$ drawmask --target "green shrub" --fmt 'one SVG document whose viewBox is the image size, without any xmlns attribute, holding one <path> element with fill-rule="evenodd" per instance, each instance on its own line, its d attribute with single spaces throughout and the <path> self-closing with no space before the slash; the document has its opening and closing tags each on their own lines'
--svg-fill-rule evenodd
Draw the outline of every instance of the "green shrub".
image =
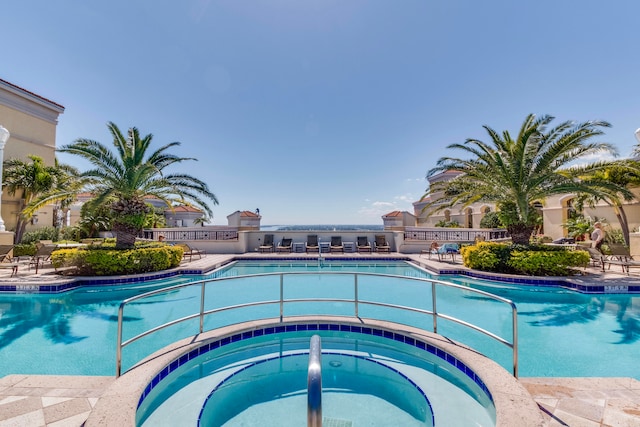
<svg viewBox="0 0 640 427">
<path fill-rule="evenodd" d="M 494 229 L 503 227 L 502 223 L 497 212 L 487 212 L 483 217 L 480 222 L 480 228 L 485 228 Z"/>
<path fill-rule="evenodd" d="M 22 239 L 20 243 L 25 244 L 33 243 L 37 242 L 41 240 L 50 240 L 56 243 L 59 239 L 59 229 L 54 227 L 45 227 L 30 231 L 24 233 Z"/>
<path fill-rule="evenodd" d="M 35 255 L 37 249 L 35 243 L 30 243 L 28 244 L 16 244 L 13 249 L 13 257 L 26 256 L 31 256 Z"/>
<path fill-rule="evenodd" d="M 470 268 L 485 271 L 504 272 L 508 272 L 507 262 L 509 257 L 510 249 L 510 245 L 488 242 L 480 242 L 476 245 L 467 246 L 461 248 L 461 254 L 463 259 L 464 265 Z"/>
<path fill-rule="evenodd" d="M 522 245 L 515 245 L 487 242 L 482 242 L 476 245 L 461 248 L 462 257 L 465 266 L 478 270 L 504 273 L 545 276 L 552 275 L 564 276 L 572 274 L 571 267 L 585 267 L 589 261 L 589 254 L 584 251 L 570 251 L 560 247 L 537 245 L 526 246 Z"/>
<path fill-rule="evenodd" d="M 517 274 L 521 274 L 541 276 L 566 276 L 572 273 L 571 267 L 583 267 L 588 264 L 590 258 L 588 252 L 580 250 L 565 250 L 559 251 L 556 250 L 552 251 L 512 251 L 508 264 Z"/>
<path fill-rule="evenodd" d="M 83 275 L 98 275 L 96 276 L 135 274 L 158 271 L 176 267 L 180 264 L 184 251 L 179 247 L 156 244 L 145 247 L 126 250 L 118 250 L 108 247 L 74 248 L 57 250 L 52 255 L 52 263 L 56 268 L 69 267 L 76 267 L 76 274 Z"/>
<path fill-rule="evenodd" d="M 435 227 L 456 228 L 460 228 L 460 224 L 455 220 L 447 221 L 443 219 L 444 220 L 439 220 L 435 225 Z"/>
</svg>

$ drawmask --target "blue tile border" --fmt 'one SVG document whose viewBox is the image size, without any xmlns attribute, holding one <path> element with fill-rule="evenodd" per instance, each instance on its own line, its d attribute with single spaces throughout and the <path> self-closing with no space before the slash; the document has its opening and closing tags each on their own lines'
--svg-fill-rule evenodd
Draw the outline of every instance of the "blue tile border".
<svg viewBox="0 0 640 427">
<path fill-rule="evenodd" d="M 494 401 L 491 393 L 482 379 L 469 367 L 463 362 L 440 348 L 402 333 L 374 327 L 367 327 L 338 323 L 315 323 L 301 323 L 267 327 L 241 332 L 212 341 L 198 347 L 170 362 L 157 373 L 145 388 L 139 400 L 137 407 L 139 408 L 146 398 L 159 383 L 171 373 L 195 358 L 226 345 L 255 337 L 292 332 L 315 330 L 326 331 L 335 331 L 377 336 L 404 343 L 434 355 L 461 372 L 474 381 L 492 402 Z"/>
<path fill-rule="evenodd" d="M 68 282 L 41 285 L 37 284 L 10 284 L 0 285 L 0 293 L 58 293 L 72 290 L 82 287 L 109 285 L 123 285 L 180 276 L 201 275 L 209 279 L 218 278 L 222 268 L 236 261 L 267 261 L 271 262 L 304 261 L 308 262 L 318 258 L 283 255 L 278 256 L 250 257 L 239 255 L 230 259 L 226 263 L 214 266 L 214 271 L 212 272 L 201 269 L 184 269 L 142 276 L 120 277 L 116 278 L 112 276 L 102 278 L 84 279 L 79 279 Z M 488 272 L 474 271 L 459 269 L 444 269 L 432 273 L 442 275 L 457 275 L 493 281 L 523 285 L 534 285 L 540 287 L 552 287 L 565 288 L 588 294 L 605 294 L 606 286 L 583 285 L 567 280 L 552 278 L 515 277 L 493 274 Z M 323 261 L 328 263 L 345 261 L 354 262 L 370 262 L 374 261 L 383 262 L 409 262 L 413 265 L 423 268 L 417 261 L 405 256 L 366 256 L 350 257 L 340 256 L 332 257 L 328 255 L 323 257 Z M 626 294 L 635 294 L 640 293 L 640 285 L 628 285 Z"/>
</svg>

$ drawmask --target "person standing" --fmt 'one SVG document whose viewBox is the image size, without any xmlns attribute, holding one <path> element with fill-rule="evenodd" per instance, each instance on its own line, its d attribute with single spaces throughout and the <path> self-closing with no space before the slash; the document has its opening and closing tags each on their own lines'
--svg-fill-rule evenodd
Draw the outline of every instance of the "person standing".
<svg viewBox="0 0 640 427">
<path fill-rule="evenodd" d="M 594 223 L 594 229 L 591 235 L 591 239 L 593 242 L 593 247 L 595 247 L 598 251 L 602 252 L 601 247 L 604 240 L 605 235 L 601 222 L 598 222 Z"/>
</svg>

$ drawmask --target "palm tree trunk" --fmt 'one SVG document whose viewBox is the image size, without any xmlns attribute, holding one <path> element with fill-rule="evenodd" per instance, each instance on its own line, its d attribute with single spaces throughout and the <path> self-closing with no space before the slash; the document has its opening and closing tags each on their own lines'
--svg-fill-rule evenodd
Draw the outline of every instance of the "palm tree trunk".
<svg viewBox="0 0 640 427">
<path fill-rule="evenodd" d="M 126 224 L 114 223 L 113 226 L 113 230 L 116 235 L 116 249 L 126 249 L 133 248 L 135 244 L 136 238 L 138 234 L 138 230 L 136 228 Z"/>
<path fill-rule="evenodd" d="M 507 230 L 511 237 L 513 244 L 529 245 L 531 236 L 533 231 L 535 227 L 533 225 L 529 225 L 520 223 L 507 226 Z"/>
<path fill-rule="evenodd" d="M 630 247 L 629 227 L 627 218 L 626 213 L 622 205 L 617 206 L 616 215 L 620 224 L 622 233 L 627 247 Z"/>
</svg>

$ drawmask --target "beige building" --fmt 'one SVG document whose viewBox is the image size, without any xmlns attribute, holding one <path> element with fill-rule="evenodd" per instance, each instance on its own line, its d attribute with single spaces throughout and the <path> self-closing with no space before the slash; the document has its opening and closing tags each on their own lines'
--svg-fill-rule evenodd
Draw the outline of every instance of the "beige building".
<svg viewBox="0 0 640 427">
<path fill-rule="evenodd" d="M 8 130 L 10 135 L 5 147 L 3 160 L 14 158 L 26 160 L 28 155 L 36 155 L 42 157 L 47 165 L 53 165 L 55 160 L 56 138 L 56 129 L 59 115 L 65 111 L 63 106 L 39 95 L 1 79 L 0 80 L 0 125 Z M 2 194 L 1 215 L 7 231 L 15 229 L 18 213 L 21 208 L 20 196 L 9 196 L 5 190 Z M 49 226 L 53 224 L 52 208 L 48 207 L 36 213 L 32 227 Z"/>
<path fill-rule="evenodd" d="M 426 199 L 417 201 L 413 203 L 416 220 L 416 225 L 422 227 L 435 227 L 437 223 L 448 222 L 446 223 L 455 222 L 462 228 L 480 228 L 480 222 L 485 215 L 490 212 L 495 210 L 495 205 L 491 203 L 475 203 L 465 207 L 457 207 L 447 208 L 428 216 L 428 212 L 423 210 L 426 205 L 433 199 L 427 197 Z M 457 176 L 460 172 L 450 171 L 446 171 L 439 174 L 434 175 L 428 178 L 430 186 L 436 182 L 446 181 L 452 179 Z M 436 193 L 433 198 L 437 198 L 440 196 Z"/>
</svg>

